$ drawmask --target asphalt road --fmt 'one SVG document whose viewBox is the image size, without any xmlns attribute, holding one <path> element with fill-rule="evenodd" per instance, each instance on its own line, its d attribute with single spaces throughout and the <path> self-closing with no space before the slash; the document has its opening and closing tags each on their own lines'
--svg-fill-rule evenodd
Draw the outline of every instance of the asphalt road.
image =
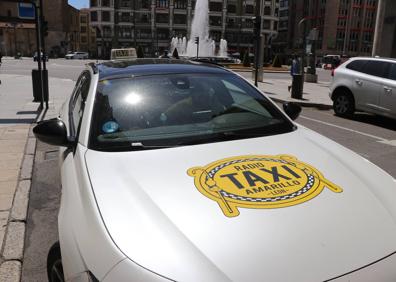
<svg viewBox="0 0 396 282">
<path fill-rule="evenodd" d="M 47 63 L 47 67 L 48 71 L 50 77 L 69 79 L 76 80 L 83 69 L 85 64 L 91 62 L 95 62 L 95 60 L 76 60 L 54 59 L 50 59 Z M 23 58 L 22 60 L 8 59 L 4 59 L 2 67 L 0 67 L 0 74 L 10 74 L 31 75 L 31 69 L 37 69 L 37 62 L 34 62 L 32 58 Z M 290 75 L 288 72 L 284 73 L 269 73 L 265 72 L 263 76 L 267 79 L 290 79 Z M 320 81 L 327 82 L 331 80 L 330 71 L 322 69 L 317 69 L 318 79 Z M 252 71 L 245 71 L 243 72 L 237 72 L 241 75 L 246 78 L 252 78 Z"/>
<path fill-rule="evenodd" d="M 53 77 L 66 79 L 77 80 L 80 73 L 84 70 L 85 64 L 91 62 L 95 62 L 95 60 L 76 60 L 54 59 L 50 59 L 46 64 L 48 71 L 50 77 Z M 25 58 L 18 60 L 12 59 L 3 59 L 3 63 L 0 69 L 0 74 L 11 74 L 26 75 L 30 76 L 33 69 L 38 69 L 37 62 L 34 62 L 32 58 Z"/>
<path fill-rule="evenodd" d="M 23 281 L 46 281 L 46 255 L 53 242 L 57 240 L 57 228 L 56 217 L 59 204 L 60 192 L 59 174 L 57 166 L 57 156 L 54 152 L 55 148 L 38 142 L 37 152 L 32 183 L 31 198 L 28 215 L 26 242 L 26 248 L 23 267 Z M 320 110 L 313 108 L 304 108 L 297 122 L 306 127 L 310 128 L 352 150 L 374 163 L 396 178 L 396 125 L 395 121 L 380 117 L 367 114 L 357 114 L 351 119 L 346 119 L 334 116 L 332 110 Z M 52 60 L 49 65 L 50 75 L 70 79 L 75 79 L 83 68 L 83 61 Z M 9 72 L 29 75 L 32 62 L 24 64 L 18 62 L 14 64 L 5 63 L 5 67 L 0 73 Z M 270 74 L 276 76 L 288 76 L 288 74 Z M 323 76 L 329 75 L 324 71 Z"/>
</svg>

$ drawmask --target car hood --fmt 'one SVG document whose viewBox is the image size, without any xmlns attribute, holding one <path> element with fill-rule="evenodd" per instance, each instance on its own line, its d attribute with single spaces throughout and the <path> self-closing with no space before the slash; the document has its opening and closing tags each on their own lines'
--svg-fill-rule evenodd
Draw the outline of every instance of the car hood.
<svg viewBox="0 0 396 282">
<path fill-rule="evenodd" d="M 147 269 L 168 278 L 180 281 L 262 281 L 263 277 L 268 281 L 321 281 L 341 275 L 372 263 L 396 251 L 396 184 L 394 179 L 377 167 L 358 155 L 324 137 L 300 126 L 299 129 L 291 133 L 265 137 L 164 149 L 128 152 L 102 152 L 87 150 L 85 157 L 92 186 L 102 218 L 110 235 L 119 249 L 133 261 Z M 302 189 L 294 191 L 293 198 L 285 192 L 300 181 L 308 184 Z M 220 193 L 225 185 L 234 186 L 227 196 Z M 301 180 L 301 171 L 314 177 Z M 259 186 L 267 192 L 266 197 L 259 190 Z M 251 193 L 245 191 L 248 182 Z M 266 173 L 265 180 L 263 175 L 259 176 L 259 172 Z M 274 195 L 269 201 L 269 191 Z M 317 190 L 312 195 L 307 191 Z"/>
</svg>

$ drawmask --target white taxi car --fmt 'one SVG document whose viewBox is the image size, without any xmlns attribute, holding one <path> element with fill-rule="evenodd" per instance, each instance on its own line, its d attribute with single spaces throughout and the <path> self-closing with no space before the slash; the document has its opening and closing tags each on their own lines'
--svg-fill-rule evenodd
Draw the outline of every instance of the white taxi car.
<svg viewBox="0 0 396 282">
<path fill-rule="evenodd" d="M 283 112 L 260 91 L 241 77 L 221 67 L 197 62 L 163 59 L 142 59 L 89 65 L 79 78 L 70 100 L 63 108 L 59 118 L 39 123 L 33 130 L 38 139 L 61 147 L 61 170 L 62 196 L 59 217 L 59 242 L 50 251 L 48 257 L 49 281 L 215 281 L 390 281 L 396 281 L 396 184 L 393 178 L 367 160 L 334 142 L 293 122 L 302 109 L 292 104 L 285 104 Z"/>
</svg>

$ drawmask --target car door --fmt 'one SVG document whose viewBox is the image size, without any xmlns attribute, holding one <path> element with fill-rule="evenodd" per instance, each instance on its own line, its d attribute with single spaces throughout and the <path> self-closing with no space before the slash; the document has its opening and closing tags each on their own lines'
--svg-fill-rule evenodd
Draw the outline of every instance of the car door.
<svg viewBox="0 0 396 282">
<path fill-rule="evenodd" d="M 355 102 L 355 107 L 358 109 L 365 109 L 367 101 L 366 93 L 364 93 L 363 88 L 363 84 L 361 78 L 363 74 L 362 71 L 363 68 L 368 61 L 369 60 L 355 59 L 346 65 L 346 71 L 342 71 L 341 67 L 341 75 L 336 76 L 337 80 L 333 80 L 333 84 L 332 86 L 334 91 L 335 86 L 340 85 L 346 86 L 347 88 L 351 90 L 354 96 Z"/>
<path fill-rule="evenodd" d="M 384 114 L 388 116 L 395 117 L 396 117 L 396 62 L 394 63 L 389 62 L 388 65 L 389 65 L 388 70 L 387 76 L 383 83 L 382 91 L 380 95 L 380 102 L 381 108 L 385 109 L 384 110 Z"/>
<path fill-rule="evenodd" d="M 383 86 L 384 80 L 387 74 L 388 63 L 383 61 L 375 60 L 368 60 L 362 69 L 362 73 L 357 77 L 355 77 L 355 83 L 360 90 L 361 100 L 361 106 L 368 111 L 381 114 L 384 110 L 380 104 L 380 96 L 383 91 Z"/>
</svg>

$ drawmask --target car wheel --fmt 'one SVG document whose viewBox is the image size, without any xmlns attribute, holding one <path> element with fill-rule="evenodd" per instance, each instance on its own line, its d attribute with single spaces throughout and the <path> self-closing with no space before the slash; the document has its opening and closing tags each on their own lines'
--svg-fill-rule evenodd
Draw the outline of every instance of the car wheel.
<svg viewBox="0 0 396 282">
<path fill-rule="evenodd" d="M 349 116 L 353 114 L 355 110 L 354 100 L 352 95 L 345 91 L 343 91 L 335 95 L 333 102 L 333 108 L 336 115 L 341 116 Z"/>
<path fill-rule="evenodd" d="M 47 259 L 47 270 L 48 278 L 49 282 L 63 282 L 65 281 L 64 277 L 63 270 L 61 255 L 60 249 L 59 242 L 56 242 L 51 248 L 48 254 Z"/>
</svg>

